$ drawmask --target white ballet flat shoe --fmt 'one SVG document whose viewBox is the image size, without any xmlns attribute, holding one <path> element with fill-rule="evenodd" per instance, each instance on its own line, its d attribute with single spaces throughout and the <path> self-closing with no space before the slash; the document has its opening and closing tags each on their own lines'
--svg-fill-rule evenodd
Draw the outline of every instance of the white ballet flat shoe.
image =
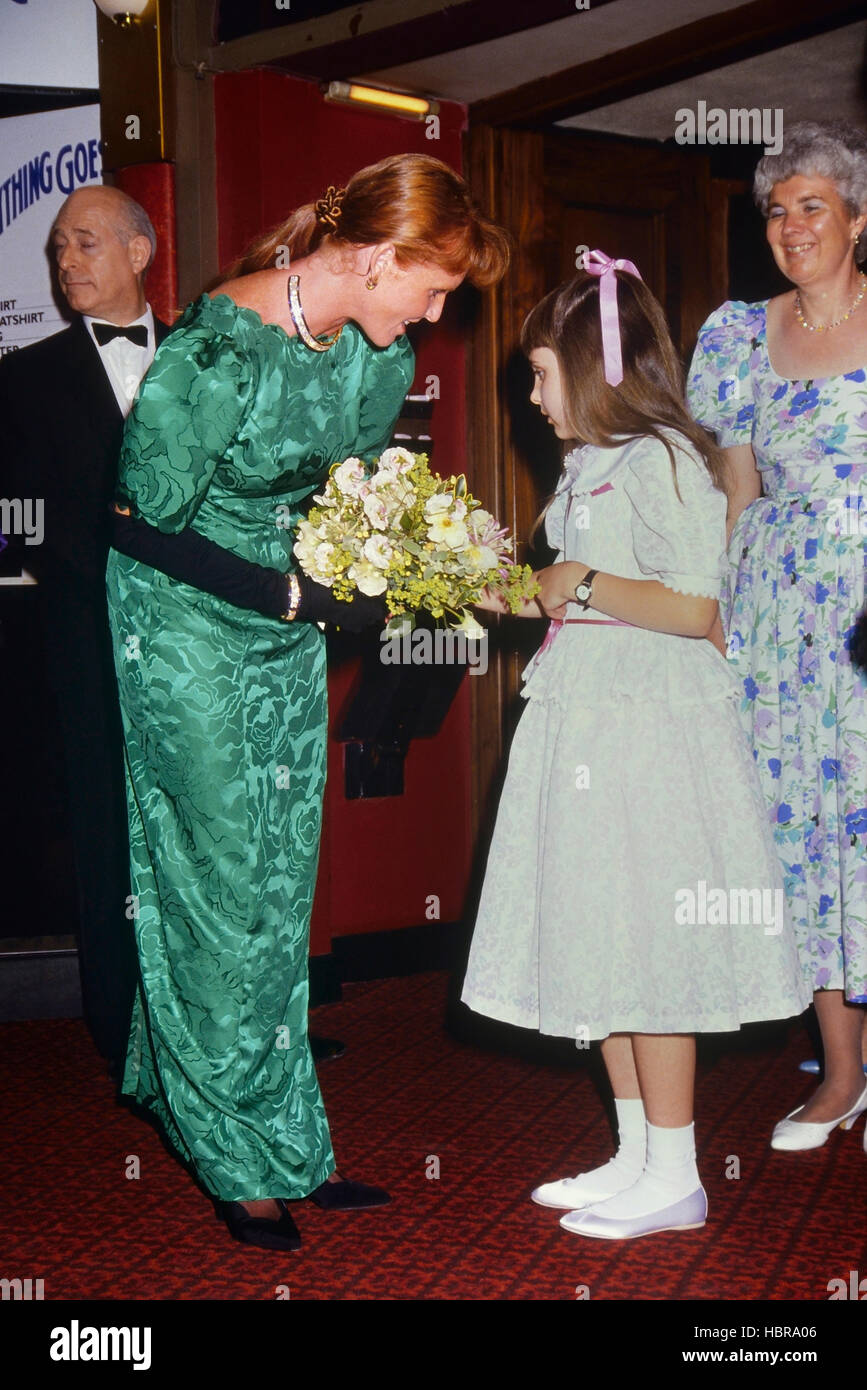
<svg viewBox="0 0 867 1390">
<path fill-rule="evenodd" d="M 575 1211 L 604 1201 L 627 1189 L 637 1178 L 620 1186 L 613 1186 L 611 1182 L 598 1181 L 594 1182 L 593 1176 L 588 1174 L 546 1183 L 533 1190 L 531 1197 L 534 1202 L 545 1207 Z"/>
<path fill-rule="evenodd" d="M 570 1232 L 601 1239 L 629 1239 L 671 1231 L 682 1231 L 700 1229 L 705 1225 L 707 1214 L 707 1198 L 704 1188 L 700 1186 L 695 1192 L 675 1203 L 656 1211 L 630 1218 L 612 1218 L 597 1214 L 593 1209 L 573 1212 L 561 1218 L 560 1225 Z"/>
<path fill-rule="evenodd" d="M 780 1151 L 805 1151 L 823 1146 L 827 1141 L 832 1130 L 839 1125 L 843 1130 L 851 1129 L 861 1114 L 867 1111 L 867 1085 L 855 1105 L 845 1114 L 829 1122 L 798 1122 L 795 1117 L 804 1109 L 804 1105 L 797 1108 L 776 1125 L 771 1138 L 771 1148 Z M 867 1133 L 865 1133 L 865 1150 L 867 1150 Z"/>
</svg>

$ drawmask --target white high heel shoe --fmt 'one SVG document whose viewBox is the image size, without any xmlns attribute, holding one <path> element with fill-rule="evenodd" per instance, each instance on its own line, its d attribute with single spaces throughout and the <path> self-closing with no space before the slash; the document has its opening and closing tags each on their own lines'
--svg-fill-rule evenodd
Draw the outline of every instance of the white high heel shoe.
<svg viewBox="0 0 867 1390">
<path fill-rule="evenodd" d="M 822 1146 L 826 1143 L 831 1132 L 837 1125 L 846 1130 L 851 1129 L 861 1114 L 867 1111 L 867 1087 L 866 1085 L 856 1104 L 845 1114 L 829 1122 L 822 1123 L 810 1122 L 799 1122 L 794 1118 L 804 1109 L 804 1105 L 797 1108 L 775 1126 L 771 1141 L 771 1147 L 776 1150 L 785 1151 L 802 1151 L 814 1149 Z M 867 1152 L 867 1131 L 865 1131 L 864 1147 Z"/>
</svg>

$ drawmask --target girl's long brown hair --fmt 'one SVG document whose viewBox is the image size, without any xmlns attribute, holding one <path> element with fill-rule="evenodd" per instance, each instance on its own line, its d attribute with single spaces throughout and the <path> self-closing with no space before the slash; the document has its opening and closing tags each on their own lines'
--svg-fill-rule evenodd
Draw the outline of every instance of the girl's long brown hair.
<svg viewBox="0 0 867 1390">
<path fill-rule="evenodd" d="M 615 388 L 605 382 L 599 304 L 599 278 L 582 271 L 543 298 L 528 314 L 521 331 L 521 347 L 526 355 L 543 346 L 554 352 L 559 364 L 564 412 L 575 441 L 610 448 L 641 436 L 652 436 L 664 445 L 671 461 L 677 491 L 675 448 L 665 431 L 673 431 L 685 437 L 702 459 L 716 487 L 727 494 L 727 469 L 724 456 L 709 434 L 691 417 L 685 404 L 683 372 L 661 306 L 645 284 L 630 273 L 618 270 L 616 274 L 624 380 Z M 534 535 L 544 517 L 544 511 L 533 527 Z"/>
<path fill-rule="evenodd" d="M 256 240 L 220 277 L 224 281 L 274 266 L 281 248 L 288 253 L 290 262 L 314 252 L 322 243 L 366 246 L 390 240 L 395 245 L 397 265 L 404 267 L 430 261 L 452 274 L 463 274 L 478 288 L 495 284 L 506 272 L 510 258 L 510 236 L 476 207 L 465 181 L 445 163 L 425 154 L 394 155 L 357 172 L 347 183 L 336 228 L 318 219 L 315 202 L 302 205 L 278 226 Z"/>
</svg>

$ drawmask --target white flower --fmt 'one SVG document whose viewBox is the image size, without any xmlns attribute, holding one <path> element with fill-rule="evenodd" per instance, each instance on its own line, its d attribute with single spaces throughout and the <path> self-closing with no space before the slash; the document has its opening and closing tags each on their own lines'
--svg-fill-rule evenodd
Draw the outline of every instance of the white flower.
<svg viewBox="0 0 867 1390">
<path fill-rule="evenodd" d="M 315 566 L 319 574 L 328 574 L 330 571 L 332 558 L 334 553 L 334 544 L 324 541 L 317 546 L 313 557 Z"/>
<path fill-rule="evenodd" d="M 358 496 L 361 487 L 364 483 L 366 475 L 363 463 L 355 457 L 350 457 L 340 464 L 333 472 L 331 476 L 335 487 L 343 494 L 349 496 Z"/>
<path fill-rule="evenodd" d="M 484 533 L 489 524 L 494 521 L 493 514 L 480 507 L 473 510 L 470 514 L 468 522 L 468 528 L 471 534 L 476 538 L 480 538 Z"/>
<path fill-rule="evenodd" d="M 331 559 L 334 548 L 330 543 L 323 542 L 318 532 L 307 522 L 302 522 L 299 526 L 299 536 L 293 548 L 293 552 L 305 573 L 318 582 L 329 587 L 333 585 L 334 577 L 331 571 Z"/>
<path fill-rule="evenodd" d="M 404 480 L 398 478 L 397 474 L 376 472 L 368 481 L 361 495 L 365 497 L 369 493 L 384 497 L 390 496 L 396 487 L 403 489 L 407 486 Z"/>
<path fill-rule="evenodd" d="M 415 490 L 410 482 L 404 477 L 395 477 L 390 480 L 387 487 L 383 489 L 382 494 L 391 506 L 394 520 L 394 514 L 408 509 L 413 503 L 415 499 Z"/>
<path fill-rule="evenodd" d="M 385 592 L 387 587 L 387 581 L 381 570 L 368 560 L 360 560 L 348 568 L 348 576 L 351 582 L 364 594 L 368 596 L 376 596 Z"/>
<path fill-rule="evenodd" d="M 371 525 L 378 530 L 386 530 L 388 523 L 388 512 L 384 500 L 372 493 L 365 497 L 363 505 L 364 513 Z"/>
<path fill-rule="evenodd" d="M 383 536 L 373 536 L 366 541 L 363 547 L 363 557 L 377 568 L 385 570 L 388 568 L 394 552 L 390 543 Z"/>
<path fill-rule="evenodd" d="M 465 502 L 461 497 L 454 500 L 452 508 L 452 515 L 457 519 L 462 519 L 466 517 L 467 511 L 467 507 Z"/>
<path fill-rule="evenodd" d="M 311 523 L 306 520 L 301 520 L 298 526 L 298 534 L 293 550 L 306 572 L 314 563 L 315 552 L 320 540 L 318 533 Z"/>
<path fill-rule="evenodd" d="M 464 633 L 468 640 L 480 640 L 484 639 L 486 635 L 486 628 L 478 622 L 473 614 L 468 610 L 464 610 L 464 615 L 460 623 L 455 626 L 455 630 Z"/>
<path fill-rule="evenodd" d="M 387 473 L 404 473 L 410 470 L 415 464 L 415 456 L 409 451 L 401 447 L 393 447 L 385 450 L 378 460 L 378 469 Z"/>
<path fill-rule="evenodd" d="M 430 519 L 444 512 L 449 511 L 454 500 L 450 493 L 435 493 L 426 501 L 424 511 L 426 518 Z"/>
<path fill-rule="evenodd" d="M 489 547 L 476 544 L 472 542 L 461 552 L 461 558 L 473 571 L 484 572 L 499 567 L 499 555 Z"/>
<path fill-rule="evenodd" d="M 456 520 L 450 515 L 446 514 L 437 516 L 428 529 L 427 534 L 429 539 L 438 545 L 444 545 L 451 549 L 459 549 L 467 543 L 468 536 L 465 524 L 462 520 Z"/>
</svg>

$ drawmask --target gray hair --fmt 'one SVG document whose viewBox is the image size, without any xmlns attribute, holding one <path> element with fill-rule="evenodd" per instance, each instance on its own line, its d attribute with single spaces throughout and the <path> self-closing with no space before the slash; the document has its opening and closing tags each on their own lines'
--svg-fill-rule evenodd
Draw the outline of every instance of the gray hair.
<svg viewBox="0 0 867 1390">
<path fill-rule="evenodd" d="M 121 218 L 114 224 L 117 235 L 126 246 L 133 237 L 142 236 L 147 238 L 150 244 L 150 254 L 143 273 L 147 272 L 153 262 L 157 248 L 157 237 L 151 221 L 144 208 L 128 195 L 119 190 L 115 190 L 122 200 L 120 207 Z"/>
<path fill-rule="evenodd" d="M 830 180 L 852 216 L 856 216 L 867 209 L 867 133 L 843 121 L 818 122 L 802 120 L 786 130 L 782 152 L 763 156 L 755 170 L 753 191 L 754 198 L 763 215 L 767 217 L 771 192 L 774 185 L 799 175 L 812 174 Z M 867 255 L 867 227 L 855 244 L 855 260 L 860 263 Z"/>
</svg>

